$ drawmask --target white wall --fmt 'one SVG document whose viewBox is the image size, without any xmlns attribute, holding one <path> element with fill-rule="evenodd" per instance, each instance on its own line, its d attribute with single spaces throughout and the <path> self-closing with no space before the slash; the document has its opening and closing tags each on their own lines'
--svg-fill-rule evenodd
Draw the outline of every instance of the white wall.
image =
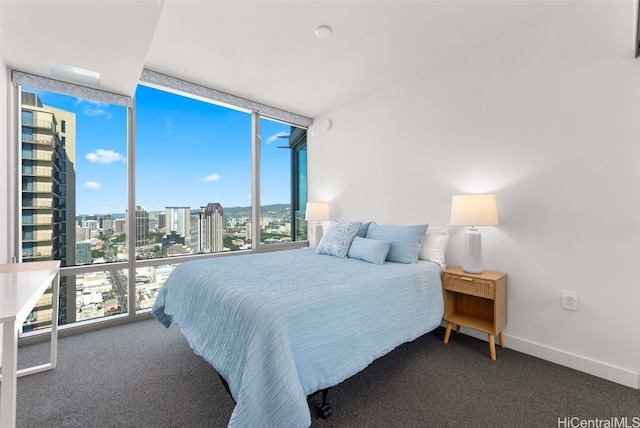
<svg viewBox="0 0 640 428">
<path fill-rule="evenodd" d="M 450 60 L 317 118 L 317 122 L 330 118 L 334 126 L 327 132 L 315 128 L 309 142 L 310 200 L 330 200 L 333 218 L 345 220 L 372 220 L 388 224 L 408 224 L 428 221 L 434 226 L 448 224 L 452 194 L 492 192 L 497 195 L 500 225 L 483 229 L 484 268 L 508 273 L 508 323 L 506 330 L 506 346 L 637 388 L 640 368 L 640 279 L 636 264 L 639 260 L 640 215 L 640 59 L 634 60 L 635 1 L 613 2 L 569 2 L 557 12 L 477 49 L 452 56 Z M 465 234 L 453 234 L 446 260 L 450 266 L 461 264 Z M 560 308 L 561 290 L 579 292 L 579 312 L 571 312 Z"/>
</svg>

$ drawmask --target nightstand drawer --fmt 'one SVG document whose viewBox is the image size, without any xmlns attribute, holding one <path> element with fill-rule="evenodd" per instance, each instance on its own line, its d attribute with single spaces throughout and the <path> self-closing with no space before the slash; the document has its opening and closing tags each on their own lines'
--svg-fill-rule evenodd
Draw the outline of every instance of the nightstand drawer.
<svg viewBox="0 0 640 428">
<path fill-rule="evenodd" d="M 454 291 L 459 293 L 471 295 L 489 299 L 495 299 L 495 282 L 466 276 L 453 275 L 445 273 L 443 279 L 443 286 L 445 290 Z"/>
</svg>

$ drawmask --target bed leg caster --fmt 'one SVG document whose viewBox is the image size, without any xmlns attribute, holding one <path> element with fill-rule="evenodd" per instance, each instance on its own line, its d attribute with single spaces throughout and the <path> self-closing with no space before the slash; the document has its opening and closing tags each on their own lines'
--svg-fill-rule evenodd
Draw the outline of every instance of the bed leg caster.
<svg viewBox="0 0 640 428">
<path fill-rule="evenodd" d="M 330 404 L 326 403 L 322 403 L 324 404 L 319 404 L 317 407 L 317 413 L 320 418 L 325 419 L 329 418 L 333 413 L 333 410 Z"/>
<path fill-rule="evenodd" d="M 327 402 L 328 388 L 322 390 L 322 403 L 317 406 L 317 415 L 323 419 L 326 419 L 330 417 L 333 413 L 333 411 L 331 405 Z"/>
</svg>

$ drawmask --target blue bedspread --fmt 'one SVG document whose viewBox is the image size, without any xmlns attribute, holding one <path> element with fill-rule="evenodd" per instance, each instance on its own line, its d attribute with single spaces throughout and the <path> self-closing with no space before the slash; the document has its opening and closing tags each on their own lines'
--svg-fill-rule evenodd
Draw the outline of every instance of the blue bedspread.
<svg viewBox="0 0 640 428">
<path fill-rule="evenodd" d="M 308 427 L 311 422 L 307 396 L 315 391 L 335 385 L 359 372 L 372 362 L 401 344 L 413 340 L 438 326 L 444 313 L 439 265 L 425 260 L 413 265 L 387 262 L 383 265 L 371 264 L 360 260 L 319 255 L 309 248 L 194 261 L 177 266 L 160 291 L 153 309 L 154 316 L 168 328 L 173 321 L 178 325 L 195 352 L 212 365 L 227 381 L 236 404 L 228 427 Z"/>
</svg>

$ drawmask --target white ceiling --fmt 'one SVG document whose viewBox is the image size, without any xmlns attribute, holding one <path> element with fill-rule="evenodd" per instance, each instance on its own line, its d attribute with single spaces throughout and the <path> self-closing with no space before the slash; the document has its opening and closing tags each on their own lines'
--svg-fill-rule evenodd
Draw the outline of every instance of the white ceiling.
<svg viewBox="0 0 640 428">
<path fill-rule="evenodd" d="M 124 1 L 0 0 L 0 53 L 9 68 L 50 77 L 49 61 L 76 66 L 101 73 L 101 89 L 132 97 L 143 67 L 148 69 L 313 118 L 408 76 L 523 29 L 571 4 L 565 1 L 414 0 L 290 1 L 226 1 L 150 0 Z M 322 24 L 330 25 L 334 30 L 331 38 L 321 40 L 314 35 L 315 28 Z"/>
</svg>

